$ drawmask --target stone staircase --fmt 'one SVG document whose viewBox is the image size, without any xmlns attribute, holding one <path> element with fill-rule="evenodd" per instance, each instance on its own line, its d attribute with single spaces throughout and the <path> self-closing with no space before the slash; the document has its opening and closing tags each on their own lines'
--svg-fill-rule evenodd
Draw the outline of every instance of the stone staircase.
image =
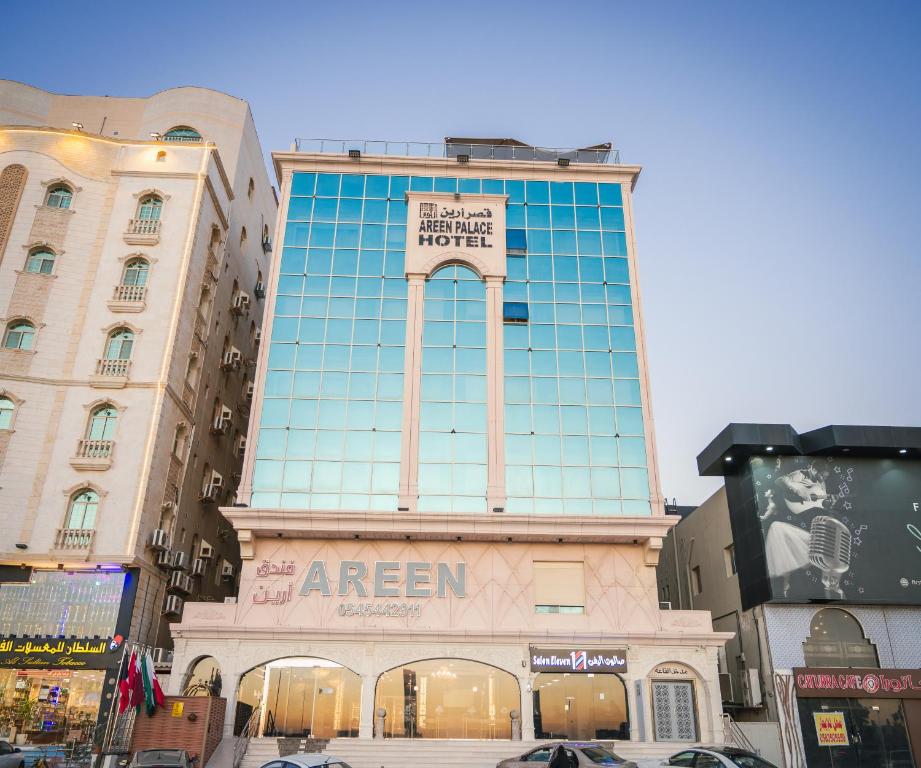
<svg viewBox="0 0 921 768">
<path fill-rule="evenodd" d="M 340 758 L 354 768 L 494 768 L 500 760 L 522 754 L 545 742 L 541 741 L 455 740 L 396 739 L 372 740 L 348 738 L 332 739 L 325 747 L 315 742 L 306 744 L 299 751 L 313 751 L 318 747 L 326 754 Z M 664 759 L 690 745 L 679 743 L 616 742 L 610 745 L 618 755 L 636 761 L 640 768 L 658 768 Z M 258 768 L 280 756 L 279 738 L 253 738 L 239 768 Z M 282 752 L 289 752 L 292 746 L 289 740 L 283 740 Z"/>
</svg>

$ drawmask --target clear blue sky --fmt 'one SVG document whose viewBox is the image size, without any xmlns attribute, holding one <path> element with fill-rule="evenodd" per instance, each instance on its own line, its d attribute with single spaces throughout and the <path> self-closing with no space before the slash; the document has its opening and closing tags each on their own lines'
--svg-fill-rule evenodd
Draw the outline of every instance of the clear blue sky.
<svg viewBox="0 0 921 768">
<path fill-rule="evenodd" d="M 438 140 L 447 135 L 510 136 L 546 146 L 572 146 L 614 140 L 625 160 L 645 166 L 636 193 L 637 233 L 663 491 L 683 503 L 699 503 L 717 484 L 696 474 L 695 456 L 728 421 L 789 422 L 802 431 L 830 423 L 921 424 L 921 341 L 919 337 L 921 180 L 921 2 L 698 3 L 556 2 L 298 2 L 201 2 L 179 4 L 6 2 L 0 32 L 0 75 L 59 92 L 142 96 L 174 85 L 209 86 L 249 100 L 265 149 L 286 149 L 294 136 Z"/>
</svg>

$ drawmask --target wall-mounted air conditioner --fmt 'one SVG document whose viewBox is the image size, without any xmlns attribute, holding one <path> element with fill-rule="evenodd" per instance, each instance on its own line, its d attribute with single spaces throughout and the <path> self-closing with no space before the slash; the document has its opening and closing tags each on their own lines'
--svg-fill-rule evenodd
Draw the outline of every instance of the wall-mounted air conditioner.
<svg viewBox="0 0 921 768">
<path fill-rule="evenodd" d="M 169 537 L 167 531 L 160 529 L 156 529 L 152 531 L 149 544 L 150 548 L 159 551 L 169 549 Z"/>
<path fill-rule="evenodd" d="M 184 600 L 176 595 L 171 594 L 166 596 L 163 611 L 163 615 L 170 615 L 179 616 L 182 612 Z"/>
</svg>

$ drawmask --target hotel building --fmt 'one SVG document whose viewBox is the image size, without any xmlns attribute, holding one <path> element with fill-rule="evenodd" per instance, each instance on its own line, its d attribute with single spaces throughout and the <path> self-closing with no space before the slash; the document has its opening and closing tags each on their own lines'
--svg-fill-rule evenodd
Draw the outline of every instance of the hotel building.
<svg viewBox="0 0 921 768">
<path fill-rule="evenodd" d="M 449 139 L 444 145 L 302 142 L 273 156 L 282 196 L 278 229 L 283 247 L 268 280 L 266 340 L 259 351 L 253 412 L 237 504 L 222 510 L 237 530 L 244 564 L 237 604 L 188 604 L 175 634 L 174 692 L 204 663 L 220 667 L 229 704 L 226 732 L 254 723 L 260 735 L 337 739 L 328 751 L 348 758 L 354 745 L 378 738 L 376 750 L 401 739 L 596 739 L 659 743 L 657 755 L 674 751 L 675 743 L 722 739 L 716 653 L 730 635 L 713 631 L 708 612 L 660 610 L 654 572 L 663 539 L 677 518 L 665 516 L 658 480 L 633 227 L 632 194 L 641 168 L 621 163 L 609 145 L 568 152 L 538 149 L 510 140 Z"/>
<path fill-rule="evenodd" d="M 0 81 L 0 650 L 0 703 L 5 721 L 14 720 L 19 740 L 53 743 L 86 738 L 110 710 L 115 666 L 125 640 L 161 649 L 156 658 L 168 664 L 169 621 L 180 617 L 184 599 L 220 601 L 236 591 L 240 557 L 235 532 L 218 509 L 232 499 L 243 446 L 262 313 L 261 282 L 268 275 L 277 204 L 265 169 L 250 110 L 243 100 L 202 88 L 175 88 L 142 99 L 58 95 L 12 81 Z"/>
</svg>

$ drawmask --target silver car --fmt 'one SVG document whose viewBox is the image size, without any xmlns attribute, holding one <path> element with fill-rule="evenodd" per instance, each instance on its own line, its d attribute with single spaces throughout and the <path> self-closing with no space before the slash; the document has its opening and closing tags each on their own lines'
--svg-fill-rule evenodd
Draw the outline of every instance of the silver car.
<svg viewBox="0 0 921 768">
<path fill-rule="evenodd" d="M 604 746 L 590 742 L 549 742 L 519 756 L 503 760 L 497 764 L 497 768 L 535 768 L 535 764 L 548 763 L 554 750 L 558 746 L 562 746 L 573 768 L 597 768 L 597 766 L 615 766 L 619 768 L 637 768 L 636 763 L 619 756 Z"/>
<path fill-rule="evenodd" d="M 261 768 L 351 768 L 351 766 L 344 761 L 331 755 L 319 754 L 293 754 L 276 759 L 264 764 Z"/>
<path fill-rule="evenodd" d="M 686 768 L 777 768 L 775 765 L 753 753 L 748 751 L 731 747 L 694 747 L 671 756 L 664 766 L 680 766 Z"/>
<path fill-rule="evenodd" d="M 0 741 L 0 768 L 24 768 L 25 761 L 22 751 L 18 748 L 11 745 L 5 741 Z"/>
</svg>

